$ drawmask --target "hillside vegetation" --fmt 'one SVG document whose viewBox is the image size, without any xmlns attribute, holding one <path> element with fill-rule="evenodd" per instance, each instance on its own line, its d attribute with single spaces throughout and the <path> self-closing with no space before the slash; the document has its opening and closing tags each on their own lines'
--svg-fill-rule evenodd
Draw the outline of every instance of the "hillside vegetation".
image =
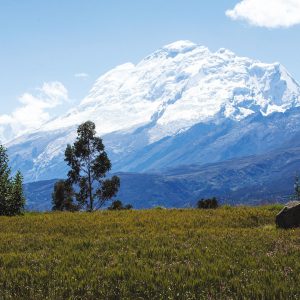
<svg viewBox="0 0 300 300">
<path fill-rule="evenodd" d="M 274 217 L 280 209 L 276 205 L 256 208 L 239 207 L 235 208 L 225 207 L 215 210 L 172 210 L 156 209 L 145 211 L 106 211 L 91 213 L 32 213 L 17 217 L 0 217 L 0 299 L 300 299 L 300 230 L 278 230 L 274 224 Z"/>
</svg>

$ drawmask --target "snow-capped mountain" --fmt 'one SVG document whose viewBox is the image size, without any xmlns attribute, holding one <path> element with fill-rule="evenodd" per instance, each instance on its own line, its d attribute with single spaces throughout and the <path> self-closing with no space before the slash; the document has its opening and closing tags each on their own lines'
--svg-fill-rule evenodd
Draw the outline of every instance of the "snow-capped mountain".
<svg viewBox="0 0 300 300">
<path fill-rule="evenodd" d="M 267 64 L 245 57 L 239 57 L 229 50 L 223 49 L 211 53 L 208 48 L 194 44 L 188 41 L 180 41 L 164 47 L 148 56 L 136 65 L 129 63 L 117 67 L 99 78 L 86 98 L 75 108 L 63 115 L 45 124 L 34 132 L 11 141 L 8 145 L 14 168 L 21 168 L 27 181 L 60 177 L 64 176 L 63 152 L 68 142 L 72 142 L 76 134 L 76 126 L 87 120 L 95 121 L 98 132 L 104 139 L 116 170 L 131 171 L 142 171 L 179 165 L 187 162 L 198 163 L 210 162 L 252 154 L 262 153 L 271 149 L 282 147 L 284 141 L 291 140 L 300 129 L 300 122 L 297 117 L 299 113 L 297 108 L 300 103 L 300 86 L 280 63 Z"/>
</svg>

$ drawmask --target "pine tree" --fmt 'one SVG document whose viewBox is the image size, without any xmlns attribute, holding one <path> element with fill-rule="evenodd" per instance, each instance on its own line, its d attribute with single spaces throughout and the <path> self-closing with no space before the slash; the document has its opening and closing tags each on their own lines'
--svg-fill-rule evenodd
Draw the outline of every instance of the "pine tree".
<svg viewBox="0 0 300 300">
<path fill-rule="evenodd" d="M 21 173 L 19 172 L 18 171 L 15 177 L 12 181 L 12 185 L 10 194 L 9 199 L 9 215 L 18 215 L 23 213 L 24 212 L 25 202 L 25 198 L 23 192 L 23 177 Z"/>
<path fill-rule="evenodd" d="M 0 215 L 7 215 L 9 211 L 9 197 L 11 190 L 10 174 L 11 172 L 9 167 L 8 166 L 8 157 L 6 151 L 6 150 L 1 144 L 0 146 Z"/>
<path fill-rule="evenodd" d="M 111 163 L 105 151 L 102 139 L 96 136 L 95 123 L 88 121 L 78 127 L 77 133 L 78 135 L 76 140 L 73 146 L 68 145 L 65 152 L 65 160 L 71 169 L 68 173 L 68 182 L 72 187 L 74 184 L 79 191 L 75 193 L 77 201 L 79 202 L 81 206 L 86 208 L 87 211 L 92 211 L 101 208 L 107 200 L 111 199 L 117 192 L 120 185 L 120 181 L 118 177 L 114 176 L 110 179 L 105 179 L 106 174 L 111 168 Z"/>
<path fill-rule="evenodd" d="M 21 174 L 19 171 L 16 175 L 12 180 L 10 176 L 11 175 L 11 171 L 8 165 L 9 161 L 6 149 L 0 144 L 0 215 L 12 216 L 20 214 L 24 211 L 25 202 L 25 198 L 23 192 L 23 179 Z"/>
</svg>

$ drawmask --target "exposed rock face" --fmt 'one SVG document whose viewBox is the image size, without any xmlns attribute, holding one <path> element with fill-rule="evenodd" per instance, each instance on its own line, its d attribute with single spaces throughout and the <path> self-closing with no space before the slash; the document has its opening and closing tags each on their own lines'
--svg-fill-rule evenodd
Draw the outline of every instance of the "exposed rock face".
<svg viewBox="0 0 300 300">
<path fill-rule="evenodd" d="M 276 223 L 278 227 L 287 229 L 290 228 L 300 227 L 300 201 L 293 201 L 288 203 L 276 217 Z"/>
</svg>

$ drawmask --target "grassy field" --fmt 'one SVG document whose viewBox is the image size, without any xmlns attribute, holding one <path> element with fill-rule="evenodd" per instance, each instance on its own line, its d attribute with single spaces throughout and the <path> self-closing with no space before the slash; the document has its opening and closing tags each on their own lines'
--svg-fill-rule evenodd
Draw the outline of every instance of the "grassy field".
<svg viewBox="0 0 300 300">
<path fill-rule="evenodd" d="M 274 224 L 274 218 L 280 207 L 273 206 L 256 208 L 233 208 L 225 207 L 214 211 L 194 210 L 167 210 L 131 211 L 87 213 L 63 213 L 29 214 L 22 217 L 0 217 L 0 299 L 237 299 L 300 299 L 300 230 L 278 230 Z"/>
</svg>

